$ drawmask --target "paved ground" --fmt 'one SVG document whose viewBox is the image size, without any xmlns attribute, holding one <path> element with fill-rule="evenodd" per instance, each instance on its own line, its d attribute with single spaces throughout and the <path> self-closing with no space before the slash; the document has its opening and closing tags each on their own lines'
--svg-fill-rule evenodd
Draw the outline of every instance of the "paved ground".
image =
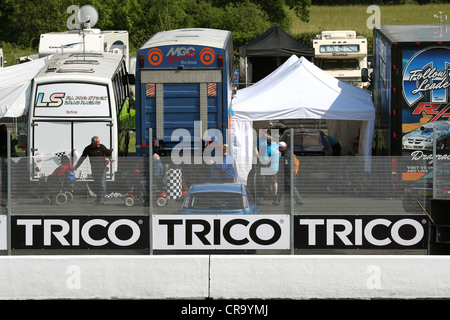
<svg viewBox="0 0 450 320">
<path fill-rule="evenodd" d="M 130 207 L 125 206 L 123 197 L 111 197 L 106 200 L 105 205 L 99 206 L 94 204 L 94 198 L 89 198 L 85 196 L 79 196 L 75 195 L 73 200 L 63 205 L 59 205 L 55 203 L 45 203 L 39 198 L 12 199 L 11 215 L 94 215 L 139 215 L 141 214 L 146 215 L 150 213 L 150 208 L 141 201 Z M 378 214 L 383 215 L 387 215 L 409 214 L 402 209 L 401 199 L 389 198 L 354 197 L 332 196 L 303 195 L 303 205 L 295 205 L 295 214 L 310 215 L 310 214 L 325 215 L 346 215 L 350 214 L 369 215 Z M 154 202 L 153 207 L 153 214 L 176 214 L 182 202 L 170 199 L 166 207 L 158 207 Z M 273 205 L 270 199 L 259 205 L 261 214 L 280 214 L 285 213 L 285 207 L 283 202 L 279 205 Z"/>
</svg>

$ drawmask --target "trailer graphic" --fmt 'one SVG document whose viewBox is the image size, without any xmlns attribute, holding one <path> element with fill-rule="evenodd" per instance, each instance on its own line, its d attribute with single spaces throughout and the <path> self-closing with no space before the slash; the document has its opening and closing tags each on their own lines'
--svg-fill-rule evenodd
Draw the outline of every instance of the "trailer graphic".
<svg viewBox="0 0 450 320">
<path fill-rule="evenodd" d="M 450 62 L 450 34 L 445 27 L 438 25 L 382 25 L 374 27 L 374 53 L 375 63 L 373 84 L 374 84 L 373 94 L 376 116 L 374 153 L 378 155 L 393 156 L 392 171 L 392 179 L 399 191 L 412 180 L 416 180 L 424 175 L 432 169 L 432 163 L 428 160 L 433 151 L 433 129 L 436 129 L 436 142 L 438 157 L 447 158 L 450 154 L 450 94 L 449 90 L 450 84 L 449 72 Z M 403 156 L 410 159 L 416 163 L 401 166 L 397 161 L 396 156 Z"/>
<path fill-rule="evenodd" d="M 374 76 L 374 101 L 377 112 L 376 142 L 375 149 L 378 155 L 407 155 L 414 151 L 421 150 L 430 151 L 428 144 L 424 143 L 429 137 L 429 127 L 436 126 L 440 128 L 446 127 L 438 123 L 450 121 L 450 94 L 449 90 L 450 84 L 449 74 L 450 62 L 450 34 L 437 25 L 384 25 L 374 27 L 375 72 Z M 440 146 L 440 152 L 449 152 L 450 146 L 450 137 L 447 138 L 448 129 Z"/>
<path fill-rule="evenodd" d="M 206 142 L 202 138 L 204 133 L 210 128 L 218 129 L 222 132 L 228 128 L 228 110 L 232 94 L 232 84 L 234 77 L 234 68 L 232 39 L 230 31 L 210 29 L 180 29 L 157 33 L 144 44 L 137 52 L 136 77 L 136 155 L 148 155 L 148 147 L 151 143 L 163 153 L 170 153 L 180 141 L 172 141 L 172 133 L 177 129 L 186 129 L 191 137 L 192 148 L 200 141 L 203 147 Z M 201 129 L 199 135 L 195 128 L 195 123 L 201 121 Z M 153 141 L 149 141 L 149 128 L 152 128 Z"/>
</svg>

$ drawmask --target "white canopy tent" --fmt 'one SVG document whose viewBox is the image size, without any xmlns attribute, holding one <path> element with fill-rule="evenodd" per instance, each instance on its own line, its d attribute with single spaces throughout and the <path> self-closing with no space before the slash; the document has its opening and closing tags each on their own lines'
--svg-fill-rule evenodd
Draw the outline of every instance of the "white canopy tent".
<svg viewBox="0 0 450 320">
<path fill-rule="evenodd" d="M 349 138 L 353 141 L 356 137 L 347 131 L 351 127 L 348 122 L 356 122 L 360 124 L 359 129 L 360 133 L 358 155 L 371 156 L 375 116 L 375 109 L 368 91 L 350 85 L 336 79 L 313 64 L 303 57 L 299 58 L 293 56 L 272 73 L 254 85 L 238 91 L 233 99 L 231 104 L 230 139 L 231 154 L 237 160 L 238 178 L 239 182 L 246 183 L 247 176 L 252 166 L 253 142 L 253 121 L 288 119 L 326 119 L 328 125 L 328 120 L 346 120 L 348 125 L 329 125 L 330 135 L 341 141 Z M 370 157 L 367 158 L 365 169 L 370 171 Z"/>
<path fill-rule="evenodd" d="M 47 65 L 51 56 L 49 56 L 28 62 L 0 69 L 0 118 L 7 117 L 19 117 L 26 114 L 29 108 L 31 101 L 32 81 L 36 75 L 43 67 Z"/>
</svg>

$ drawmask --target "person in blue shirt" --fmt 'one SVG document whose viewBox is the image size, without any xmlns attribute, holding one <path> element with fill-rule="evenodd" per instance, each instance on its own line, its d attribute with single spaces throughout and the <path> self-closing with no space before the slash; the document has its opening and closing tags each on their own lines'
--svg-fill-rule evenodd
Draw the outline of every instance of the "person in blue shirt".
<svg viewBox="0 0 450 320">
<path fill-rule="evenodd" d="M 217 182 L 227 182 L 232 183 L 235 181 L 236 173 L 236 169 L 234 163 L 234 161 L 231 156 L 227 154 L 227 149 L 225 145 L 223 147 L 223 156 L 222 161 L 220 161 L 211 165 L 211 175 L 212 181 Z"/>
<path fill-rule="evenodd" d="M 260 164 L 266 164 L 268 163 L 269 153 L 269 146 L 268 144 L 269 134 L 266 129 L 259 132 L 263 134 L 262 135 L 258 135 L 256 142 L 255 149 L 256 156 Z"/>
<path fill-rule="evenodd" d="M 260 130 L 260 134 L 263 133 L 257 139 L 257 143 L 255 149 L 258 160 L 259 168 L 256 182 L 257 190 L 256 202 L 261 205 L 264 204 L 264 196 L 276 196 L 278 185 L 276 177 L 276 174 L 278 170 L 278 164 L 280 156 L 277 139 L 271 136 L 271 132 L 266 130 Z M 273 195 L 268 195 L 268 193 L 272 189 L 273 191 Z M 273 188 L 271 188 L 272 184 Z"/>
<path fill-rule="evenodd" d="M 277 174 L 279 167 L 279 161 L 281 154 L 277 140 L 270 136 L 269 138 L 270 140 L 270 144 L 268 152 L 268 156 L 270 160 L 270 165 L 266 168 L 264 173 L 269 176 L 269 181 L 267 182 L 273 184 L 274 195 L 271 195 L 276 197 L 276 196 L 278 192 L 278 187 Z"/>
</svg>

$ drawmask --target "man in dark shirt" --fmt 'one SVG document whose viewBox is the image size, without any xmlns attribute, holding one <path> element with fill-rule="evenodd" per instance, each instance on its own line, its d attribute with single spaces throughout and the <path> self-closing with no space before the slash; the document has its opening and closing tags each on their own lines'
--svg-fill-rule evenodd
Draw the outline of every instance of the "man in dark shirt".
<svg viewBox="0 0 450 320">
<path fill-rule="evenodd" d="M 95 202 L 99 204 L 104 204 L 105 197 L 106 191 L 106 160 L 112 156 L 112 150 L 108 149 L 102 144 L 101 144 L 98 136 L 94 136 L 91 140 L 91 144 L 86 147 L 83 152 L 81 157 L 74 168 L 76 171 L 86 158 L 89 157 L 91 168 L 93 180 L 93 191 L 97 197 Z M 114 160 L 110 159 L 111 163 Z"/>
</svg>

